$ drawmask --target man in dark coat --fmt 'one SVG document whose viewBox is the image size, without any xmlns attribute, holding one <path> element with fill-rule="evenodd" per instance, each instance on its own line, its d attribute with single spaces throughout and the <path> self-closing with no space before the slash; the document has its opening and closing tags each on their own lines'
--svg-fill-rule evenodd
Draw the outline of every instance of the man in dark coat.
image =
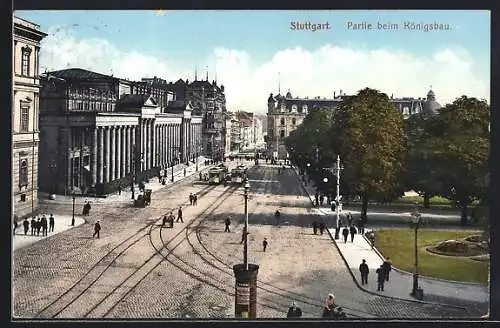
<svg viewBox="0 0 500 328">
<path fill-rule="evenodd" d="M 318 224 L 317 221 L 313 221 L 312 225 L 313 229 L 313 232 L 316 236 L 318 228 Z"/>
<path fill-rule="evenodd" d="M 190 205 L 193 205 L 194 201 L 194 197 L 192 193 L 190 193 L 189 198 Z"/>
<path fill-rule="evenodd" d="M 353 222 L 353 217 L 350 211 L 347 215 L 347 221 L 349 226 L 351 226 Z"/>
<path fill-rule="evenodd" d="M 183 216 L 182 207 L 179 207 L 178 212 L 178 216 L 176 222 L 177 222 L 181 221 L 179 222 L 183 223 Z"/>
<path fill-rule="evenodd" d="M 392 268 L 392 264 L 389 257 L 383 262 L 382 266 L 384 275 L 384 277 L 385 281 L 389 282 L 389 274 Z"/>
<path fill-rule="evenodd" d="M 287 317 L 288 318 L 299 318 L 302 316 L 302 312 L 300 308 L 296 306 L 296 304 L 297 303 L 293 302 L 292 303 L 288 310 Z"/>
<path fill-rule="evenodd" d="M 197 198 L 198 198 L 197 194 L 193 194 L 193 205 L 197 205 Z"/>
<path fill-rule="evenodd" d="M 23 222 L 24 232 L 24 233 L 26 236 L 29 230 L 29 222 L 27 218 L 25 218 Z"/>
<path fill-rule="evenodd" d="M 49 232 L 54 232 L 55 222 L 55 217 L 54 219 L 53 214 L 50 214 L 49 221 Z"/>
<path fill-rule="evenodd" d="M 353 241 L 354 237 L 356 233 L 357 232 L 355 227 L 351 225 L 349 229 L 350 230 L 351 240 L 351 244 Z"/>
<path fill-rule="evenodd" d="M 318 206 L 319 206 L 319 194 L 317 191 L 315 194 L 315 205 Z"/>
<path fill-rule="evenodd" d="M 342 234 L 344 238 L 344 242 L 347 243 L 347 239 L 349 234 L 349 228 L 346 226 L 345 226 L 342 231 Z"/>
<path fill-rule="evenodd" d="M 173 228 L 175 217 L 172 212 L 170 212 L 168 218 L 167 217 L 167 222 L 169 222 L 170 226 L 170 228 Z"/>
<path fill-rule="evenodd" d="M 325 224 L 324 222 L 320 222 L 319 226 L 320 234 L 323 235 L 324 231 L 326 228 Z"/>
<path fill-rule="evenodd" d="M 42 227 L 42 223 L 39 217 L 38 216 L 36 224 L 36 228 L 37 236 L 41 235 L 40 234 L 41 229 Z"/>
<path fill-rule="evenodd" d="M 368 283 L 368 280 L 369 268 L 367 264 L 365 259 L 363 259 L 361 265 L 360 263 L 359 270 L 361 275 L 362 285 L 364 285 Z"/>
<path fill-rule="evenodd" d="M 95 223 L 94 230 L 93 239 L 96 235 L 99 240 L 100 236 L 100 229 L 101 231 L 100 221 L 98 221 Z"/>
<path fill-rule="evenodd" d="M 242 238 L 240 242 L 240 244 L 244 244 L 242 243 L 244 242 L 247 235 L 247 229 L 246 231 L 245 227 L 243 227 L 242 232 Z"/>
<path fill-rule="evenodd" d="M 47 236 L 48 232 L 48 223 L 47 219 L 44 214 L 42 217 L 41 223 L 42 225 L 42 236 Z"/>
<path fill-rule="evenodd" d="M 231 222 L 230 217 L 227 217 L 225 220 L 225 228 L 224 232 L 230 232 L 230 226 Z"/>
<path fill-rule="evenodd" d="M 31 234 L 32 236 L 35 235 L 36 227 L 36 218 L 34 217 L 33 216 L 30 223 L 31 223 L 30 227 L 31 225 Z"/>
<path fill-rule="evenodd" d="M 384 286 L 385 278 L 383 266 L 382 265 L 376 270 L 377 276 L 377 291 L 384 291 Z"/>
<path fill-rule="evenodd" d="M 263 252 L 265 252 L 268 245 L 268 243 L 267 238 L 264 238 L 263 243 Z"/>
</svg>

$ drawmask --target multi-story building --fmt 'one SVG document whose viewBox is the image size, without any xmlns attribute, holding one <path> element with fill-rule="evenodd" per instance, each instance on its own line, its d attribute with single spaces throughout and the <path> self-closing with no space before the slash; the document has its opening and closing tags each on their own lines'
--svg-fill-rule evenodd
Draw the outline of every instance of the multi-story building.
<svg viewBox="0 0 500 328">
<path fill-rule="evenodd" d="M 242 149 L 249 149 L 255 147 L 254 140 L 254 117 L 253 113 L 246 112 L 242 111 L 238 111 L 236 114 L 238 119 L 241 123 L 241 127 Z"/>
<path fill-rule="evenodd" d="M 334 109 L 348 96 L 340 90 L 338 95 L 334 92 L 333 98 L 324 98 L 318 97 L 312 98 L 304 97 L 306 98 L 293 97 L 289 90 L 285 96 L 279 94 L 275 96 L 271 93 L 268 99 L 267 124 L 267 135 L 266 139 L 268 156 L 283 158 L 286 156 L 286 149 L 284 143 L 284 139 L 301 124 L 303 120 L 311 109 L 316 108 L 321 108 Z M 434 92 L 430 90 L 426 98 L 415 98 L 409 97 L 395 98 L 391 95 L 389 100 L 405 117 L 424 111 L 435 112 L 440 106 L 435 100 Z"/>
<path fill-rule="evenodd" d="M 196 75 L 195 80 L 189 84 L 189 80 L 184 81 L 181 79 L 174 83 L 169 83 L 168 89 L 176 93 L 177 100 L 181 100 L 192 103 L 194 113 L 203 117 L 203 132 L 202 143 L 203 153 L 207 156 L 217 160 L 222 160 L 224 157 L 226 138 L 226 128 L 225 124 L 226 120 L 224 114 L 226 111 L 226 100 L 223 85 L 217 85 L 216 81 L 208 82 L 208 75 L 205 80 L 198 80 Z"/>
<path fill-rule="evenodd" d="M 12 128 L 13 145 L 12 152 L 12 191 L 13 213 L 20 218 L 35 211 L 38 206 L 38 182 L 39 178 L 38 171 L 39 141 L 39 94 L 40 90 L 39 71 L 39 61 L 40 41 L 48 35 L 42 32 L 39 25 L 14 16 L 13 23 L 13 81 Z"/>
<path fill-rule="evenodd" d="M 192 116 L 190 104 L 176 105 L 171 94 L 154 88 L 146 82 L 138 83 L 77 68 L 73 68 L 47 73 L 41 77 L 40 111 L 41 149 L 40 163 L 41 169 L 40 188 L 55 193 L 84 193 L 91 187 L 95 187 L 98 193 L 107 193 L 122 185 L 127 184 L 134 175 L 153 176 L 163 169 L 188 160 L 196 140 L 201 138 L 202 117 Z M 158 99 L 150 95 L 155 94 Z"/>
<path fill-rule="evenodd" d="M 254 145 L 258 145 L 262 144 L 264 140 L 263 135 L 263 123 L 262 121 L 259 117 L 255 116 L 253 118 L 253 125 L 254 129 L 253 136 L 254 136 L 253 143 Z"/>
<path fill-rule="evenodd" d="M 229 131 L 230 137 L 230 150 L 232 154 L 234 154 L 240 152 L 242 143 L 243 142 L 241 132 L 242 134 L 242 125 L 235 114 L 235 113 L 231 112 L 230 115 L 230 119 L 231 123 Z"/>
</svg>

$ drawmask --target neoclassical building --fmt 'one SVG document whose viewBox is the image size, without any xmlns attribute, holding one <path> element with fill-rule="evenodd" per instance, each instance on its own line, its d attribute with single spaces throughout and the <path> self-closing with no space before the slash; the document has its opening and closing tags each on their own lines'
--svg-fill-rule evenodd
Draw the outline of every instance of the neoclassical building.
<svg viewBox="0 0 500 328">
<path fill-rule="evenodd" d="M 293 97 L 289 90 L 285 96 L 279 94 L 275 96 L 271 93 L 268 99 L 267 124 L 267 136 L 266 140 L 268 152 L 268 156 L 278 156 L 283 159 L 286 155 L 286 149 L 284 143 L 284 139 L 294 130 L 299 126 L 312 108 L 323 108 L 334 109 L 348 96 L 340 90 L 338 94 L 335 91 L 332 98 L 324 98 L 318 97 L 312 98 L 304 97 L 306 98 Z M 431 89 L 427 95 L 427 99 L 423 98 L 415 98 L 411 97 L 395 98 L 391 95 L 389 100 L 406 118 L 414 114 L 427 111 L 434 112 L 441 106 L 435 101 L 435 94 Z"/>
<path fill-rule="evenodd" d="M 13 17 L 13 87 L 12 120 L 12 135 L 13 139 L 12 150 L 12 191 L 13 213 L 19 217 L 25 216 L 35 211 L 38 206 L 38 187 L 39 125 L 39 94 L 40 90 L 39 75 L 39 61 L 40 41 L 48 35 L 40 31 L 40 26 L 36 24 L 17 17 Z"/>
<path fill-rule="evenodd" d="M 160 171 L 179 163 L 188 163 L 193 150 L 193 145 L 201 138 L 202 122 L 201 116 L 193 116 L 191 105 L 174 106 L 170 112 L 168 106 L 175 101 L 173 93 L 155 87 L 147 82 L 134 82 L 77 68 L 72 68 L 44 74 L 41 78 L 40 111 L 41 149 L 40 164 L 40 189 L 54 193 L 84 193 L 91 187 L 95 187 L 98 193 L 109 193 L 119 186 L 129 184 L 132 175 L 153 177 Z"/>
</svg>

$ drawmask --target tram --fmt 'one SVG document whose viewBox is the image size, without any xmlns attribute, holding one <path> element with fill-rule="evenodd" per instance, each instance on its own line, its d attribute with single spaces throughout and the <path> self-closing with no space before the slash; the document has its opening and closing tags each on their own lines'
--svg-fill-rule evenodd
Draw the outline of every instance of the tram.
<svg viewBox="0 0 500 328">
<path fill-rule="evenodd" d="M 244 179 L 246 176 L 246 169 L 242 167 L 238 167 L 232 170 L 231 171 L 231 182 L 238 183 L 243 183 Z"/>
<path fill-rule="evenodd" d="M 219 184 L 223 182 L 225 178 L 226 173 L 224 169 L 220 168 L 213 168 L 208 171 L 209 179 L 209 184 Z"/>
</svg>

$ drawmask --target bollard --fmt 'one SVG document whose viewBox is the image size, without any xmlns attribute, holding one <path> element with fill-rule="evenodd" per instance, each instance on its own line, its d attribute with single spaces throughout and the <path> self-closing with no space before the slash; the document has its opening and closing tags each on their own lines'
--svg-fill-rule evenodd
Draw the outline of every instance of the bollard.
<svg viewBox="0 0 500 328">
<path fill-rule="evenodd" d="M 254 319 L 257 315 L 257 278 L 259 266 L 254 264 L 248 264 L 248 272 L 245 268 L 245 264 L 238 264 L 233 266 L 233 271 L 236 279 L 235 286 L 235 318 L 247 318 Z"/>
</svg>

